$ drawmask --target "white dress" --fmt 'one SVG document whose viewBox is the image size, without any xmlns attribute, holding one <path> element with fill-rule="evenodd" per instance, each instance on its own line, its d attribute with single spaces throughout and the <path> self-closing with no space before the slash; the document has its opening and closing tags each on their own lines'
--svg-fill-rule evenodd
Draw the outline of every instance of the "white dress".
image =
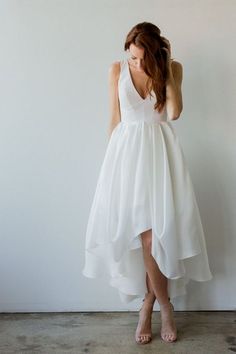
<svg viewBox="0 0 236 354">
<path fill-rule="evenodd" d="M 128 59 L 122 60 L 118 88 L 121 116 L 121 120 L 112 131 L 100 171 L 87 225 L 85 252 L 85 262 L 82 274 L 87 277 L 92 278 L 108 275 L 110 285 L 118 289 L 121 301 L 127 303 L 137 298 L 144 298 L 147 291 L 146 274 L 142 251 L 141 234 L 144 230 L 152 229 L 152 248 L 151 252 L 161 271 L 168 279 L 168 290 L 170 299 L 186 293 L 186 285 L 190 279 L 197 281 L 209 281 L 212 277 L 209 267 L 204 233 L 187 164 L 178 138 L 167 116 L 166 106 L 161 114 L 154 110 L 155 93 L 143 99 L 134 86 L 129 66 Z"/>
</svg>

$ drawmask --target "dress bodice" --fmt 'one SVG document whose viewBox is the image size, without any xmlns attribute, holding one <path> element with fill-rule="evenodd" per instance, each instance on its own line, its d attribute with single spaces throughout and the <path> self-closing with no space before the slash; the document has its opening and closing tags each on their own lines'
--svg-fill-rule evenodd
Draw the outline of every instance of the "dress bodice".
<svg viewBox="0 0 236 354">
<path fill-rule="evenodd" d="M 128 59 L 121 60 L 121 67 L 120 74 L 118 82 L 118 92 L 120 105 L 121 117 L 121 121 L 130 122 L 128 123 L 140 121 L 153 122 L 167 121 L 166 105 L 161 113 L 154 109 L 154 105 L 156 101 L 156 96 L 153 90 L 152 95 L 148 95 L 145 99 L 140 96 L 133 83 L 131 75 L 129 66 Z"/>
</svg>

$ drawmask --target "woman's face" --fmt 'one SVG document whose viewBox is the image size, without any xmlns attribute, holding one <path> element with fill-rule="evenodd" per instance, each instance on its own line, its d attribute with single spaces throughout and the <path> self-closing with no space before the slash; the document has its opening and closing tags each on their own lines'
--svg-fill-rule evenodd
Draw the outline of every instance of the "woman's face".
<svg viewBox="0 0 236 354">
<path fill-rule="evenodd" d="M 132 43 L 131 44 L 129 48 L 129 51 L 131 55 L 130 56 L 131 61 L 133 65 L 137 70 L 138 71 L 144 71 L 144 49 L 138 47 Z"/>
</svg>

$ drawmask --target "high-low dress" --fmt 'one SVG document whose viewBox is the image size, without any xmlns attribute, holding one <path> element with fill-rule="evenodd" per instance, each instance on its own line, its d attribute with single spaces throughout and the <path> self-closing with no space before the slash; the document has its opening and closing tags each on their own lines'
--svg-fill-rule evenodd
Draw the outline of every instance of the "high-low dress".
<svg viewBox="0 0 236 354">
<path fill-rule="evenodd" d="M 144 99 L 135 88 L 127 59 L 120 61 L 121 69 L 118 84 L 118 92 L 121 116 L 120 122 L 116 125 L 111 134 L 100 170 L 87 224 L 85 248 L 85 261 L 82 273 L 85 277 L 94 278 L 108 275 L 109 284 L 118 289 L 121 301 L 127 303 L 137 298 L 144 298 L 147 291 L 146 272 L 143 256 L 141 233 L 152 228 L 152 243 L 151 252 L 161 271 L 168 279 L 168 290 L 170 299 L 186 294 L 186 285 L 190 279 L 197 281 L 207 281 L 213 278 L 209 266 L 204 233 L 191 179 L 183 151 L 178 138 L 167 115 L 166 106 L 160 114 L 154 109 L 155 97 L 154 91 Z"/>
</svg>

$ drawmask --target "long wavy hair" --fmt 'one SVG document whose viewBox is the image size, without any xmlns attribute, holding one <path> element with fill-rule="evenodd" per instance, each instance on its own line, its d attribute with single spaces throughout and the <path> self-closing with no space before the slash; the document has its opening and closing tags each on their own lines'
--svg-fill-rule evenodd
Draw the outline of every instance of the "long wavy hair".
<svg viewBox="0 0 236 354">
<path fill-rule="evenodd" d="M 138 47 L 144 49 L 144 71 L 148 76 L 147 85 L 146 83 L 147 92 L 152 95 L 151 92 L 152 89 L 155 93 L 157 101 L 154 105 L 154 109 L 157 109 L 159 113 L 161 112 L 164 107 L 166 100 L 166 82 L 168 74 L 167 61 L 167 52 L 162 48 L 167 48 L 167 44 L 165 43 L 161 35 L 161 30 L 155 25 L 149 22 L 142 22 L 135 25 L 127 34 L 124 46 L 124 51 L 128 50 L 131 44 L 132 43 Z"/>
</svg>

